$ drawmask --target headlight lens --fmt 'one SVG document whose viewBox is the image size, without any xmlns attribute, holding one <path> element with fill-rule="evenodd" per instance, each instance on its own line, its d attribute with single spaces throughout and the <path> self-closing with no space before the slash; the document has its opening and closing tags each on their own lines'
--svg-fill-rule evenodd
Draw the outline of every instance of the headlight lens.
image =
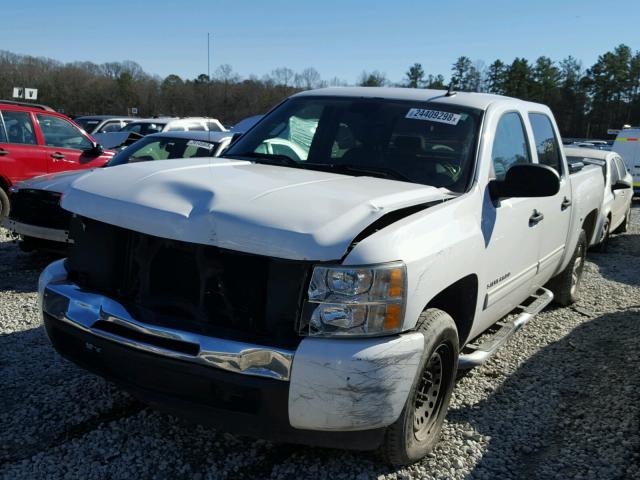
<svg viewBox="0 0 640 480">
<path fill-rule="evenodd" d="M 388 264 L 358 267 L 332 266 L 315 266 L 308 292 L 308 301 L 305 306 L 301 333 L 312 336 L 336 336 L 355 335 L 359 336 L 389 334 L 401 330 L 406 294 L 406 267 L 401 261 Z"/>
</svg>

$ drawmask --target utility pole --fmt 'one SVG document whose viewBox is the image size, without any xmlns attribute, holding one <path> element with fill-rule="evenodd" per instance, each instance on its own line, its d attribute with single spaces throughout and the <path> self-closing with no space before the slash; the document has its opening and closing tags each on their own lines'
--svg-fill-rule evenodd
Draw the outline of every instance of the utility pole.
<svg viewBox="0 0 640 480">
<path fill-rule="evenodd" d="M 210 34 L 208 31 L 207 36 L 207 75 L 210 82 L 211 77 L 210 74 Z"/>
</svg>

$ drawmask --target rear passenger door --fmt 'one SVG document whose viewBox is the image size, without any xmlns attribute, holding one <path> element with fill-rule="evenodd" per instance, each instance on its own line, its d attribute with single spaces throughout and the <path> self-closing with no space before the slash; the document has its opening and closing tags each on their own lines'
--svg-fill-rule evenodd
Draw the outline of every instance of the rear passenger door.
<svg viewBox="0 0 640 480">
<path fill-rule="evenodd" d="M 0 113 L 0 176 L 5 177 L 12 184 L 35 176 L 47 173 L 47 163 L 42 147 L 38 144 L 32 114 L 24 111 L 3 109 Z"/>
<path fill-rule="evenodd" d="M 92 150 L 92 141 L 77 127 L 70 122 L 60 117 L 48 114 L 37 113 L 37 118 L 44 142 L 45 155 L 47 159 L 49 172 L 53 173 L 61 171 L 90 168 L 95 162 L 95 166 L 100 166 L 104 162 L 98 161 L 98 157 Z"/>
<path fill-rule="evenodd" d="M 560 177 L 560 191 L 554 196 L 538 198 L 539 210 L 544 217 L 541 223 L 542 233 L 540 252 L 540 261 L 537 284 L 542 286 L 556 272 L 564 253 L 570 225 L 572 196 L 571 186 L 559 142 L 559 136 L 551 119 L 546 113 L 528 112 L 528 118 L 535 145 L 534 152 L 539 164 L 546 165 L 557 171 Z"/>
</svg>

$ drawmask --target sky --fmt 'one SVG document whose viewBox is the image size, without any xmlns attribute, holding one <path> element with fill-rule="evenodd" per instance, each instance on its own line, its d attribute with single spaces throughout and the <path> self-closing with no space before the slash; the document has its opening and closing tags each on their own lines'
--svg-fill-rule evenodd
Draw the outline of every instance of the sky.
<svg viewBox="0 0 640 480">
<path fill-rule="evenodd" d="M 543 54 L 557 61 L 570 55 L 582 61 L 585 68 L 591 66 L 599 55 L 624 42 L 634 50 L 640 49 L 640 9 L 627 5 L 588 0 L 573 1 L 551 0 L 525 1 L 431 1 L 387 0 L 343 1 L 239 0 L 234 1 L 204 0 L 108 0 L 101 2 L 82 0 L 31 0 L 21 2 L 2 0 L 0 4 L 3 20 L 0 32 L 0 49 L 22 54 L 47 57 L 62 61 L 90 61 L 96 63 L 129 60 L 139 63 L 148 73 L 161 75 L 176 74 L 186 79 L 207 72 L 207 33 L 211 33 L 211 72 L 222 64 L 230 64 L 242 78 L 254 74 L 260 77 L 279 67 L 287 67 L 297 71 L 313 66 L 325 80 L 337 77 L 349 83 L 356 82 L 362 71 L 379 70 L 392 82 L 401 82 L 409 66 L 419 61 L 427 74 L 442 74 L 449 79 L 452 64 L 461 54 L 490 65 L 497 58 L 509 63 L 517 56 L 532 60 Z"/>
</svg>

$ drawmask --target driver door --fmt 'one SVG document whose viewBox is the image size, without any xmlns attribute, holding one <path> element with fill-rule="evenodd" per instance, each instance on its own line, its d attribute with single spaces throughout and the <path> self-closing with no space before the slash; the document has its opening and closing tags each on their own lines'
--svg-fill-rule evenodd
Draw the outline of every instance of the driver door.
<svg viewBox="0 0 640 480">
<path fill-rule="evenodd" d="M 49 173 L 71 170 L 82 169 L 100 166 L 105 162 L 92 152 L 92 140 L 85 135 L 81 130 L 70 122 L 58 116 L 42 113 L 36 115 L 44 143 L 44 151 Z"/>
<path fill-rule="evenodd" d="M 540 246 L 542 235 L 541 225 L 530 220 L 540 208 L 540 198 L 505 198 L 498 201 L 491 200 L 488 187 L 484 193 L 481 226 L 485 244 L 485 254 L 481 256 L 483 263 L 480 291 L 483 298 L 483 308 L 479 329 L 483 330 L 517 306 L 530 294 L 534 287 L 534 279 L 537 273 Z M 493 179 L 502 180 L 513 165 L 532 163 L 532 157 L 522 113 L 518 111 L 506 111 L 498 118 L 491 154 Z"/>
</svg>

